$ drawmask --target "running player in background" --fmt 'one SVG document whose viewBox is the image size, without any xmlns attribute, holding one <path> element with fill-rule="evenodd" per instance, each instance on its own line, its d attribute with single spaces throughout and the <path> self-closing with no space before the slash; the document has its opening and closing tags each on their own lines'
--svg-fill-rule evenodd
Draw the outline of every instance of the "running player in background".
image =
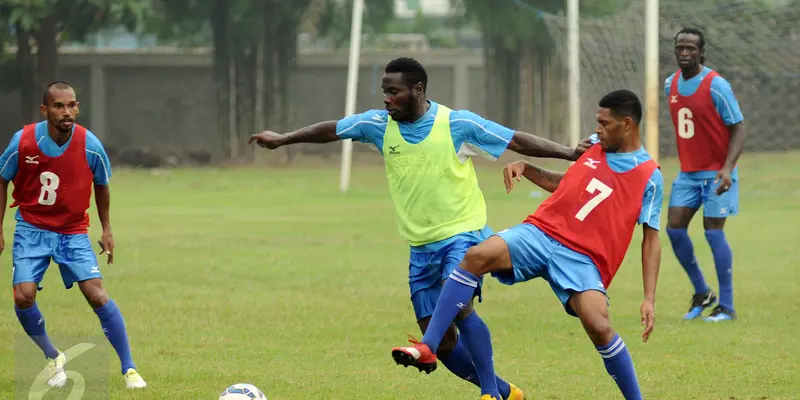
<svg viewBox="0 0 800 400">
<path fill-rule="evenodd" d="M 688 320 L 699 318 L 705 309 L 714 305 L 717 297 L 707 284 L 695 257 L 693 244 L 686 230 L 699 207 L 703 206 L 703 223 L 706 237 L 712 252 L 719 284 L 719 303 L 705 320 L 712 322 L 736 319 L 733 297 L 732 270 L 732 252 L 723 230 L 727 217 L 738 213 L 738 194 L 739 190 L 737 161 L 742 151 L 745 135 L 742 113 L 729 83 L 715 71 L 703 65 L 705 39 L 702 31 L 686 27 L 675 36 L 675 54 L 680 69 L 665 80 L 665 91 L 669 101 L 671 116 L 674 125 L 681 170 L 673 183 L 669 202 L 667 231 L 674 253 L 686 272 L 694 288 L 690 309 L 683 318 Z"/>
<path fill-rule="evenodd" d="M 76 283 L 99 319 L 104 333 L 119 356 L 124 382 L 128 388 L 142 388 L 147 385 L 135 368 L 131 355 L 124 321 L 120 310 L 104 289 L 99 264 L 88 235 L 89 218 L 87 212 L 94 187 L 95 199 L 102 228 L 101 253 L 107 253 L 108 264 L 112 264 L 114 244 L 109 216 L 110 200 L 109 182 L 111 171 L 109 160 L 99 139 L 74 121 L 80 112 L 74 89 L 67 82 L 54 82 L 45 89 L 40 110 L 46 121 L 28 125 L 14 135 L 9 145 L 0 158 L 0 174 L 4 194 L 0 203 L 0 253 L 4 247 L 2 224 L 5 213 L 9 181 L 14 183 L 12 208 L 18 206 L 12 251 L 14 304 L 17 317 L 24 330 L 41 349 L 48 361 L 49 375 L 47 384 L 54 387 L 63 387 L 67 380 L 63 365 L 69 360 L 51 342 L 45 328 L 45 322 L 36 302 L 37 291 L 51 260 L 58 264 L 65 287 L 69 289 Z"/>
</svg>

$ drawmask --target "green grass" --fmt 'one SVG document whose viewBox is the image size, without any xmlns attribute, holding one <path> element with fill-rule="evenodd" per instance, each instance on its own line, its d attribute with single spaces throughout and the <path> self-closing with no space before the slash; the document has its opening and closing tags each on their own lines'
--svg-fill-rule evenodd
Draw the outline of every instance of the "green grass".
<svg viewBox="0 0 800 400">
<path fill-rule="evenodd" d="M 263 389 L 272 400 L 319 399 L 478 399 L 478 390 L 441 368 L 430 376 L 395 366 L 389 348 L 404 343 L 407 333 L 417 334 L 407 288 L 407 247 L 398 235 L 381 165 L 355 167 L 352 192 L 344 196 L 338 192 L 338 164 L 262 170 L 177 170 L 159 173 L 117 169 L 112 189 L 112 215 L 117 246 L 115 266 L 102 266 L 107 290 L 124 313 L 136 363 L 150 386 L 143 392 L 124 391 L 115 355 L 109 356 L 109 385 L 113 399 L 213 399 L 230 383 L 251 382 Z M 800 394 L 800 355 L 797 246 L 800 229 L 800 170 L 796 154 L 745 155 L 741 164 L 741 213 L 726 226 L 735 257 L 735 288 L 738 322 L 718 325 L 680 321 L 692 291 L 688 280 L 673 256 L 666 235 L 662 235 L 663 259 L 658 289 L 655 332 L 647 345 L 640 341 L 641 270 L 638 231 L 622 268 L 610 290 L 612 322 L 633 353 L 642 388 L 647 399 L 791 399 Z M 546 283 L 540 280 L 509 287 L 487 278 L 484 301 L 477 308 L 492 330 L 498 374 L 523 388 L 531 399 L 619 399 L 618 391 L 577 320 L 566 315 Z M 101 335 L 99 323 L 76 288 L 65 292 L 56 269 L 50 269 L 38 298 L 51 336 Z M 523 182 L 511 195 L 504 194 L 499 163 L 478 167 L 493 229 L 499 230 L 520 222 L 543 199 L 529 196 L 534 187 Z M 0 399 L 14 397 L 14 342 L 23 333 L 13 312 L 11 290 L 3 290 L 0 301 Z M 709 282 L 717 286 L 712 261 L 698 218 L 691 230 L 698 258 Z M 0 284 L 10 289 L 10 251 L 14 219 L 6 215 L 6 250 L 0 259 L 4 271 Z M 673 161 L 664 161 L 667 192 L 677 167 Z M 98 226 L 92 226 L 93 236 L 99 237 Z"/>
</svg>

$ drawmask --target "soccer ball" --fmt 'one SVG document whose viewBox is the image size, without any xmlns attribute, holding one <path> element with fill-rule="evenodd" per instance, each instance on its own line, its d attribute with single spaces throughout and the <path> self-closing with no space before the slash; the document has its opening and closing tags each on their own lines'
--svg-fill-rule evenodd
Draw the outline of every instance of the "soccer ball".
<svg viewBox="0 0 800 400">
<path fill-rule="evenodd" d="M 240 383 L 229 386 L 220 395 L 219 400 L 267 400 L 267 396 L 258 388 L 250 384 Z"/>
</svg>

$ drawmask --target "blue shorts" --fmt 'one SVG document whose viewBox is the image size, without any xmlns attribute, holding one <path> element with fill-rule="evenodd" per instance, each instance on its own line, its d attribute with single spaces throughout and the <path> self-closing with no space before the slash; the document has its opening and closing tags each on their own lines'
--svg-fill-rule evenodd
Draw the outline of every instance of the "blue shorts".
<svg viewBox="0 0 800 400">
<path fill-rule="evenodd" d="M 409 281 L 411 300 L 417 320 L 432 316 L 434 310 L 441 292 L 443 283 L 463 259 L 468 249 L 481 242 L 476 240 L 458 240 L 446 245 L 437 251 L 424 253 L 411 252 L 409 263 Z M 480 303 L 480 294 L 482 283 L 480 278 L 476 294 Z"/>
<path fill-rule="evenodd" d="M 524 223 L 495 234 L 505 241 L 508 247 L 512 263 L 513 271 L 492 274 L 503 284 L 511 285 L 537 278 L 542 278 L 547 281 L 569 315 L 576 316 L 575 312 L 568 306 L 568 301 L 573 292 L 583 292 L 589 290 L 596 290 L 606 294 L 600 273 L 591 258 L 566 247 L 533 225 Z"/>
<path fill-rule="evenodd" d="M 96 278 L 102 278 L 99 268 L 99 263 L 92 247 L 88 234 L 62 234 L 50 231 L 23 229 L 15 229 L 12 252 L 13 266 L 13 285 L 25 282 L 41 283 L 42 279 L 52 260 L 58 265 L 64 285 L 68 289 L 72 287 L 74 283 Z"/>
<path fill-rule="evenodd" d="M 681 172 L 673 182 L 669 202 L 669 207 L 685 207 L 695 209 L 699 209 L 702 204 L 704 217 L 717 218 L 724 218 L 738 214 L 738 203 L 739 189 L 738 179 L 734 179 L 732 184 L 728 191 L 720 195 L 715 194 L 720 183 L 714 183 L 714 178 L 704 179 L 691 178 L 686 174 Z"/>
</svg>

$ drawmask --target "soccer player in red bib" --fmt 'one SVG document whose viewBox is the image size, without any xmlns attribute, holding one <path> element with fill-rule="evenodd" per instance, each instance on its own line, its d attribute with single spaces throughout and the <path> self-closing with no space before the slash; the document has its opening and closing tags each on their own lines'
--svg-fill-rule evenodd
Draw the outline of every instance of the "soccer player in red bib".
<svg viewBox="0 0 800 400">
<path fill-rule="evenodd" d="M 666 79 L 665 89 L 675 130 L 681 170 L 673 183 L 669 202 L 667 231 L 675 255 L 691 280 L 694 290 L 690 307 L 684 318 L 688 320 L 699 318 L 705 309 L 713 306 L 717 298 L 706 282 L 695 257 L 693 245 L 686 229 L 699 207 L 703 206 L 703 223 L 707 241 L 711 247 L 719 284 L 719 303 L 705 320 L 711 322 L 736 320 L 733 298 L 732 269 L 732 252 L 723 230 L 727 217 L 738 213 L 738 174 L 737 161 L 742 151 L 745 134 L 742 113 L 729 83 L 715 71 L 704 66 L 704 37 L 702 32 L 693 28 L 685 28 L 675 36 L 675 53 L 680 69 Z"/>
<path fill-rule="evenodd" d="M 13 289 L 16 315 L 24 330 L 41 349 L 48 361 L 48 386 L 63 387 L 68 379 L 63 367 L 67 360 L 65 354 L 54 347 L 45 331 L 45 321 L 35 300 L 45 272 L 52 261 L 58 264 L 65 287 L 69 289 L 76 283 L 99 319 L 103 331 L 120 358 L 124 382 L 128 388 L 143 388 L 147 384 L 136 371 L 131 355 L 124 321 L 121 312 L 103 288 L 99 264 L 88 235 L 89 217 L 87 213 L 93 188 L 100 221 L 102 226 L 101 254 L 107 253 L 108 264 L 112 264 L 114 244 L 109 217 L 110 192 L 108 187 L 111 170 L 108 158 L 99 139 L 85 128 L 75 123 L 80 108 L 74 90 L 68 83 L 58 81 L 47 86 L 40 109 L 46 121 L 28 125 L 14 135 L 9 145 L 0 158 L 0 174 L 4 192 L 0 206 L 0 226 L 4 217 L 9 181 L 14 183 L 12 208 L 17 207 L 12 253 L 13 265 Z M 0 251 L 4 249 L 4 239 L 0 228 Z"/>
<path fill-rule="evenodd" d="M 591 147 L 564 173 L 549 171 L 524 162 L 513 163 L 505 169 L 505 184 L 509 192 L 521 175 L 553 194 L 521 224 L 500 232 L 467 251 L 465 258 L 446 281 L 422 343 L 393 349 L 394 359 L 403 358 L 408 365 L 436 364 L 435 352 L 442 336 L 434 336 L 431 332 L 440 332 L 475 295 L 479 279 L 489 272 L 504 284 L 511 285 L 537 278 L 546 279 L 569 315 L 578 317 L 603 360 L 606 368 L 627 400 L 642 399 L 632 359 L 623 341 L 610 325 L 606 292 L 623 260 L 637 224 L 643 224 L 642 258 L 644 297 L 640 310 L 644 331 L 641 338 L 647 342 L 654 326 L 654 303 L 661 251 L 658 234 L 663 188 L 663 180 L 659 167 L 642 147 L 639 130 L 643 107 L 636 95 L 628 90 L 618 90 L 600 99 L 596 130 L 600 142 Z M 502 400 L 496 393 L 483 393 L 481 400 Z M 491 340 L 487 337 L 485 345 L 491 349 Z"/>
</svg>

